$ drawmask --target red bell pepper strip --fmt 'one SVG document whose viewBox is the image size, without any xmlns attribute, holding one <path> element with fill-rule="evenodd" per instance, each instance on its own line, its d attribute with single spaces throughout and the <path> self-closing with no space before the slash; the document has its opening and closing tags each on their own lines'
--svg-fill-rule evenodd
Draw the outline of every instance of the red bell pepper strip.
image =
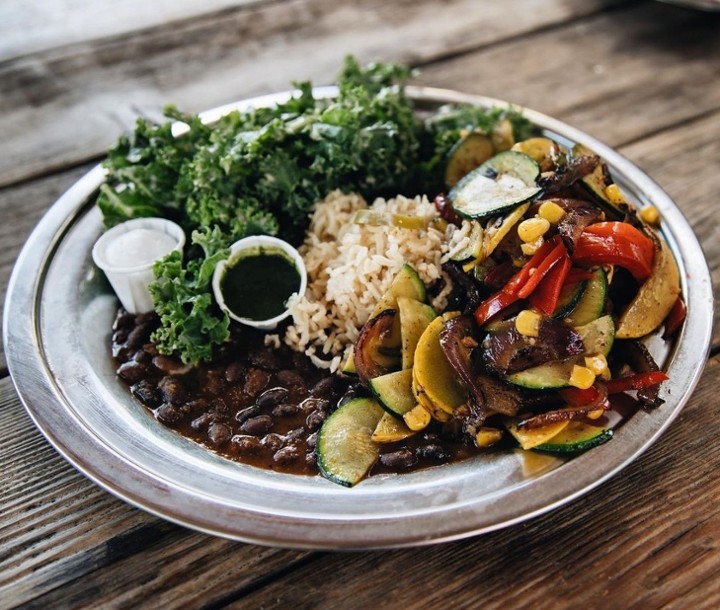
<svg viewBox="0 0 720 610">
<path fill-rule="evenodd" d="M 659 384 L 669 378 L 663 371 L 650 371 L 610 380 L 605 382 L 609 394 L 614 394 L 632 390 L 639 390 L 648 388 Z"/>
<path fill-rule="evenodd" d="M 626 268 L 635 278 L 639 282 L 643 282 L 651 275 L 654 257 L 654 245 L 651 239 L 628 223 L 614 221 L 597 223 L 589 226 L 585 229 L 576 243 L 573 258 L 576 263 L 593 265 L 614 264 Z"/>
<path fill-rule="evenodd" d="M 581 281 L 587 280 L 593 277 L 593 273 L 587 270 L 578 268 L 573 266 L 569 271 L 564 285 L 569 285 L 577 283 Z"/>
<path fill-rule="evenodd" d="M 548 316 L 552 315 L 558 304 L 559 298 L 572 264 L 567 252 L 563 252 L 561 260 L 552 266 L 529 298 L 531 305 L 538 310 Z"/>
<path fill-rule="evenodd" d="M 560 240 L 549 240 L 544 243 L 527 263 L 516 273 L 510 279 L 501 290 L 493 294 L 478 307 L 475 312 L 475 318 L 478 325 L 483 325 L 492 317 L 508 306 L 521 298 L 520 291 L 530 280 L 535 275 L 542 273 L 538 277 L 538 282 L 551 266 L 548 266 L 540 273 L 539 268 L 556 249 L 558 244 L 562 245 Z M 552 261 L 557 263 L 558 257 Z"/>
<path fill-rule="evenodd" d="M 665 329 L 663 335 L 663 339 L 667 339 L 675 335 L 686 317 L 687 309 L 682 297 L 678 297 L 664 323 Z"/>
<path fill-rule="evenodd" d="M 574 387 L 568 387 L 561 390 L 560 393 L 561 398 L 567 403 L 572 406 L 582 406 L 591 404 L 597 400 L 600 391 L 594 385 L 586 389 L 582 389 Z"/>
<path fill-rule="evenodd" d="M 495 293 L 481 304 L 475 311 L 475 319 L 478 325 L 482 325 L 501 311 L 513 303 L 519 300 L 517 294 L 508 293 L 501 290 Z"/>
<path fill-rule="evenodd" d="M 507 283 L 501 290 L 513 294 L 518 293 L 521 288 L 527 283 L 532 273 L 530 272 L 534 269 L 536 270 L 545 259 L 555 248 L 555 241 L 546 241 L 531 258 Z"/>
<path fill-rule="evenodd" d="M 543 278 L 548 274 L 551 269 L 563 259 L 563 257 L 567 257 L 567 252 L 562 241 L 557 238 L 549 242 L 555 244 L 553 248 L 532 271 L 532 268 L 528 270 L 528 278 L 518 291 L 519 298 L 528 298 L 538 286 Z"/>
</svg>

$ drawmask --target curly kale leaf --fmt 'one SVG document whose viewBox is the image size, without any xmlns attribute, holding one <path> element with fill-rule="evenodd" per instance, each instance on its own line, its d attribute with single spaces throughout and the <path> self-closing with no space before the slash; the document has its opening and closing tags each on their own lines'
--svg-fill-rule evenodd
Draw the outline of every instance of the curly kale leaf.
<svg viewBox="0 0 720 610">
<path fill-rule="evenodd" d="M 165 108 L 166 117 L 185 123 L 189 130 L 181 137 L 175 137 L 172 120 L 159 125 L 142 118 L 138 119 L 134 132 L 129 136 L 122 136 L 103 163 L 107 173 L 106 183 L 102 187 L 97 201 L 107 228 L 131 218 L 151 216 L 161 216 L 174 219 L 182 223 L 184 219 L 183 203 L 175 195 L 175 188 L 184 165 L 192 158 L 199 146 L 208 140 L 211 129 L 202 123 L 198 117 L 181 114 L 171 105 Z"/>
<path fill-rule="evenodd" d="M 226 246 L 227 237 L 217 228 L 203 232 L 197 231 L 192 234 L 192 244 L 202 249 L 202 256 L 190 259 L 184 267 L 180 252 L 173 252 L 154 265 L 156 280 L 149 286 L 157 314 L 160 318 L 161 327 L 156 330 L 152 337 L 160 352 L 168 355 L 177 353 L 185 363 L 194 363 L 211 358 L 214 347 L 229 339 L 229 317 L 216 306 L 212 293 L 212 278 L 216 264 L 227 257 L 230 251 Z"/>
</svg>

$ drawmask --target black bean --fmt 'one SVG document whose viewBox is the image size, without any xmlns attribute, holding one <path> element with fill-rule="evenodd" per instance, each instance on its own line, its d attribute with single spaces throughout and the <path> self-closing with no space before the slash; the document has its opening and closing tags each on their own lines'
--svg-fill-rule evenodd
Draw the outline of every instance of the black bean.
<svg viewBox="0 0 720 610">
<path fill-rule="evenodd" d="M 182 375 L 188 372 L 191 367 L 183 363 L 179 360 L 165 355 L 157 354 L 152 357 L 152 364 L 159 370 L 168 375 L 173 374 L 178 375 Z M 151 352 L 144 348 L 145 351 Z"/>
<path fill-rule="evenodd" d="M 217 422 L 212 422 L 208 428 L 208 438 L 215 446 L 219 447 L 227 443 L 230 439 L 232 435 L 232 430 L 228 425 Z"/>
<path fill-rule="evenodd" d="M 248 361 L 250 365 L 256 367 L 269 371 L 277 371 L 280 367 L 280 362 L 276 354 L 270 349 L 264 348 L 252 351 L 248 355 Z"/>
<path fill-rule="evenodd" d="M 116 372 L 118 376 L 119 376 L 127 382 L 132 384 L 138 382 L 146 377 L 148 373 L 148 367 L 142 364 L 131 360 L 120 365 Z"/>
<path fill-rule="evenodd" d="M 242 431 L 255 436 L 260 436 L 268 432 L 273 427 L 273 419 L 268 415 L 261 415 L 249 418 L 240 426 Z"/>
<path fill-rule="evenodd" d="M 148 406 L 152 408 L 157 407 L 162 401 L 160 392 L 154 383 L 147 379 L 143 379 L 129 387 L 132 394 Z"/>
<path fill-rule="evenodd" d="M 223 378 L 216 372 L 213 371 L 208 373 L 205 380 L 203 385 L 205 393 L 212 396 L 216 396 L 222 393 L 225 387 L 225 382 Z"/>
<path fill-rule="evenodd" d="M 116 317 L 113 322 L 112 329 L 117 330 L 122 328 L 125 329 L 130 329 L 134 325 L 135 321 L 135 316 L 123 308 L 120 308 L 117 313 Z"/>
<path fill-rule="evenodd" d="M 285 437 L 289 442 L 302 438 L 306 430 L 302 427 L 293 429 L 286 433 Z"/>
<path fill-rule="evenodd" d="M 356 398 L 365 396 L 369 395 L 367 391 L 362 385 L 358 384 L 352 384 L 346 391 L 340 399 L 337 406 L 339 407 Z"/>
<path fill-rule="evenodd" d="M 150 365 L 152 361 L 152 358 L 150 354 L 142 348 L 140 348 L 133 354 L 132 360 L 140 364 L 146 365 Z"/>
<path fill-rule="evenodd" d="M 240 380 L 243 376 L 245 372 L 245 366 L 240 362 L 234 362 L 229 364 L 225 371 L 225 380 L 230 383 L 234 383 Z"/>
<path fill-rule="evenodd" d="M 281 403 L 273 408 L 272 413 L 273 417 L 286 417 L 294 415 L 300 411 L 299 406 L 291 403 Z"/>
<path fill-rule="evenodd" d="M 286 438 L 279 434 L 274 433 L 270 433 L 261 438 L 261 445 L 275 452 L 286 444 Z"/>
<path fill-rule="evenodd" d="M 450 458 L 448 453 L 440 444 L 428 444 L 416 448 L 416 454 L 419 459 L 431 459 L 441 461 Z"/>
<path fill-rule="evenodd" d="M 285 369 L 276 373 L 276 378 L 279 383 L 287 387 L 294 386 L 298 388 L 302 391 L 304 391 L 305 385 L 305 381 L 302 375 L 295 370 Z"/>
<path fill-rule="evenodd" d="M 152 327 L 148 324 L 141 324 L 134 327 L 130 332 L 126 341 L 127 348 L 136 349 L 140 347 L 149 340 L 150 335 L 152 332 Z"/>
<path fill-rule="evenodd" d="M 204 413 L 208 410 L 209 404 L 207 400 L 203 398 L 197 398 L 185 403 L 184 407 L 187 407 L 188 411 L 195 414 Z"/>
<path fill-rule="evenodd" d="M 310 449 L 314 449 L 316 445 L 317 441 L 317 436 L 318 436 L 317 432 L 314 432 L 308 436 L 306 440 L 307 447 Z"/>
<path fill-rule="evenodd" d="M 336 387 L 337 377 L 332 376 L 321 379 L 311 387 L 309 391 L 310 395 L 317 397 L 324 397 L 326 398 L 332 395 Z"/>
<path fill-rule="evenodd" d="M 160 355 L 155 344 L 151 343 L 145 343 L 142 347 L 142 351 L 146 352 L 149 356 L 153 358 Z M 183 365 L 181 366 L 186 367 L 189 369 L 189 365 Z"/>
<path fill-rule="evenodd" d="M 279 464 L 287 465 L 298 460 L 301 456 L 301 452 L 297 446 L 289 445 L 280 449 L 273 454 L 273 461 Z"/>
<path fill-rule="evenodd" d="M 402 470 L 410 468 L 416 463 L 417 459 L 414 453 L 408 449 L 403 449 L 398 451 L 382 454 L 380 457 L 380 462 L 385 466 L 394 470 Z"/>
<path fill-rule="evenodd" d="M 330 402 L 328 400 L 319 398 L 308 398 L 300 403 L 299 408 L 306 413 L 317 410 L 328 411 L 330 406 Z"/>
<path fill-rule="evenodd" d="M 264 408 L 275 406 L 287 398 L 289 393 L 287 389 L 283 387 L 276 387 L 265 391 L 257 397 L 256 402 L 257 406 Z"/>
<path fill-rule="evenodd" d="M 238 452 L 246 454 L 252 454 L 257 452 L 261 446 L 260 441 L 257 437 L 248 435 L 235 435 L 231 438 L 231 442 Z"/>
<path fill-rule="evenodd" d="M 252 368 L 248 370 L 244 383 L 244 391 L 247 396 L 253 398 L 266 387 L 270 379 L 270 375 L 266 372 L 256 368 Z"/>
<path fill-rule="evenodd" d="M 315 467 L 317 464 L 317 457 L 315 453 L 311 452 L 306 454 L 305 459 L 306 464 L 311 467 Z"/>
<path fill-rule="evenodd" d="M 163 403 L 155 412 L 156 418 L 165 423 L 172 424 L 179 422 L 182 418 L 182 413 L 178 410 L 176 406 L 168 403 Z"/>
<path fill-rule="evenodd" d="M 254 406 L 247 407 L 241 410 L 236 413 L 235 418 L 237 422 L 242 423 L 248 419 L 257 415 L 261 413 L 259 407 L 252 405 Z"/>
<path fill-rule="evenodd" d="M 175 404 L 179 404 L 185 401 L 187 397 L 187 391 L 183 382 L 180 378 L 173 376 L 164 376 L 158 383 L 158 388 L 161 391 L 165 401 Z"/>
<path fill-rule="evenodd" d="M 120 345 L 124 344 L 127 339 L 129 332 L 126 328 L 121 328 L 115 331 L 114 330 L 112 337 L 112 341 L 113 345 Z"/>
<path fill-rule="evenodd" d="M 322 410 L 315 410 L 308 415 L 305 422 L 306 426 L 309 430 L 315 430 L 319 428 L 323 423 L 327 416 L 326 412 Z"/>
<path fill-rule="evenodd" d="M 204 413 L 192 421 L 190 425 L 195 430 L 200 431 L 204 430 L 214 421 L 215 417 L 213 414 L 208 413 Z"/>
</svg>

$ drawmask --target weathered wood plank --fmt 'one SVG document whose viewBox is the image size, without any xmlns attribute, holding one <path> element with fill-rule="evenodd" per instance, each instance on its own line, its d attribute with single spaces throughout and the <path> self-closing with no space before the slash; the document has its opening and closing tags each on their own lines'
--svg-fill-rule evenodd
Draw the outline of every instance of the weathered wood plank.
<svg viewBox="0 0 720 610">
<path fill-rule="evenodd" d="M 86 479 L 60 457 L 35 428 L 18 401 L 9 379 L 0 380 L 0 462 L 2 469 L 0 490 L 0 608 L 24 607 L 98 607 L 104 605 L 99 594 L 108 596 L 107 606 L 141 606 L 160 594 L 165 608 L 195 607 L 222 599 L 229 591 L 251 586 L 257 581 L 312 557 L 309 553 L 261 548 L 211 537 L 165 522 L 116 499 Z"/>
<path fill-rule="evenodd" d="M 720 603 L 720 508 L 707 500 L 720 494 L 720 443 L 706 431 L 715 427 L 715 389 L 720 380 L 720 359 L 711 360 L 697 391 L 677 421 L 643 457 L 595 491 L 561 509 L 527 523 L 470 540 L 428 548 L 337 556 L 329 554 L 238 600 L 236 608 L 337 608 L 400 607 L 409 609 L 436 608 L 452 600 L 452 608 L 616 608 L 647 608 L 678 607 L 717 608 Z"/>
<path fill-rule="evenodd" d="M 257 4 L 274 0 L 205 0 L 201 3 L 191 0 L 161 0 L 150 3 L 140 0 L 126 0 L 121 3 L 108 1 L 68 0 L 55 0 L 51 3 L 40 0 L 5 0 L 0 6 L 0 62 L 20 56 L 55 48 L 108 37 L 123 35 L 133 31 L 166 25 L 180 21 L 193 19 L 209 12 L 231 9 L 252 3 Z"/>
<path fill-rule="evenodd" d="M 718 82 L 720 75 L 720 38 L 716 35 L 720 24 L 720 15 L 708 15 L 652 2 L 577 22 L 561 29 L 525 36 L 424 68 L 422 78 L 423 83 L 497 97 L 532 108 L 574 125 L 612 146 L 619 146 L 720 108 L 720 87 L 707 85 Z"/>
<path fill-rule="evenodd" d="M 363 59 L 389 59 L 419 63 L 560 24 L 570 19 L 598 12 L 624 0 L 555 0 L 545 3 L 540 14 L 532 0 L 516 0 L 500 3 L 485 1 L 479 11 L 477 0 L 454 0 L 439 6 L 436 0 L 406 0 L 390 3 L 379 0 L 362 0 L 352 3 L 330 3 L 319 0 L 287 0 L 205 15 L 195 20 L 42 53 L 0 64 L 0 126 L 5 148 L 14 154 L 0 156 L 0 186 L 85 160 L 108 148 L 122 131 L 130 128 L 138 114 L 156 115 L 170 101 L 189 111 L 197 111 L 255 94 L 287 89 L 291 81 L 309 79 L 321 84 L 333 81 L 344 54 L 353 53 Z"/>
</svg>

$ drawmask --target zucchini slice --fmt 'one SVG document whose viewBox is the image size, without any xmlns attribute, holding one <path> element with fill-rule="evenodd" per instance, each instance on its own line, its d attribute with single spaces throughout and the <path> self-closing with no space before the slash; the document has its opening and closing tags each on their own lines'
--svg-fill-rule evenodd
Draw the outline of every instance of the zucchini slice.
<svg viewBox="0 0 720 610">
<path fill-rule="evenodd" d="M 418 404 L 412 390 L 413 374 L 413 370 L 410 368 L 377 377 L 369 381 L 369 386 L 373 394 L 382 407 L 389 413 L 399 419 L 407 412 L 413 408 Z"/>
<path fill-rule="evenodd" d="M 436 316 L 436 312 L 430 305 L 405 297 L 398 297 L 397 300 L 400 319 L 401 341 L 401 356 L 403 369 L 409 369 L 413 367 L 416 347 L 424 331 Z"/>
<path fill-rule="evenodd" d="M 400 420 L 386 412 L 382 416 L 370 439 L 378 443 L 392 443 L 401 441 L 417 433 L 410 429 L 403 420 Z"/>
<path fill-rule="evenodd" d="M 515 420 L 505 420 L 505 426 L 510 433 L 517 441 L 523 449 L 528 450 L 548 442 L 563 432 L 565 428 L 569 425 L 569 421 L 561 421 L 537 428 L 518 428 L 516 424 Z"/>
<path fill-rule="evenodd" d="M 403 296 L 417 301 L 424 302 L 426 298 L 426 287 L 414 268 L 408 264 L 404 264 L 393 280 L 389 288 L 380 300 L 375 307 L 370 317 L 373 318 L 383 311 L 389 309 L 397 309 L 397 298 Z"/>
<path fill-rule="evenodd" d="M 476 132 L 472 132 L 456 143 L 450 151 L 445 173 L 444 180 L 447 187 L 451 188 L 457 184 L 463 177 L 489 159 L 494 155 L 494 147 L 492 141 L 488 136 Z"/>
<path fill-rule="evenodd" d="M 505 151 L 494 156 L 460 180 L 448 194 L 454 210 L 460 215 L 469 218 L 483 218 L 499 214 L 536 197 L 543 190 L 536 183 L 541 170 L 537 163 L 526 154 L 514 151 Z"/>
<path fill-rule="evenodd" d="M 375 400 L 367 398 L 356 398 L 346 403 L 329 416 L 322 426 L 318 435 L 316 451 L 318 466 L 322 474 L 331 481 L 350 488 L 363 479 L 378 459 L 380 447 L 370 439 L 385 411 Z"/>
<path fill-rule="evenodd" d="M 564 318 L 575 309 L 586 289 L 587 284 L 587 280 L 582 280 L 575 283 L 564 286 L 560 294 L 557 305 L 553 313 L 552 317 L 557 318 Z"/>
<path fill-rule="evenodd" d="M 588 450 L 610 440 L 613 436 L 612 429 L 600 427 L 577 421 L 571 421 L 565 429 L 547 441 L 536 446 L 535 449 L 547 452 L 556 453 L 576 453 Z"/>
<path fill-rule="evenodd" d="M 588 280 L 586 287 L 576 305 L 565 317 L 565 321 L 572 326 L 582 326 L 588 324 L 602 316 L 605 307 L 608 289 L 607 275 L 602 268 L 598 268 Z"/>
</svg>

